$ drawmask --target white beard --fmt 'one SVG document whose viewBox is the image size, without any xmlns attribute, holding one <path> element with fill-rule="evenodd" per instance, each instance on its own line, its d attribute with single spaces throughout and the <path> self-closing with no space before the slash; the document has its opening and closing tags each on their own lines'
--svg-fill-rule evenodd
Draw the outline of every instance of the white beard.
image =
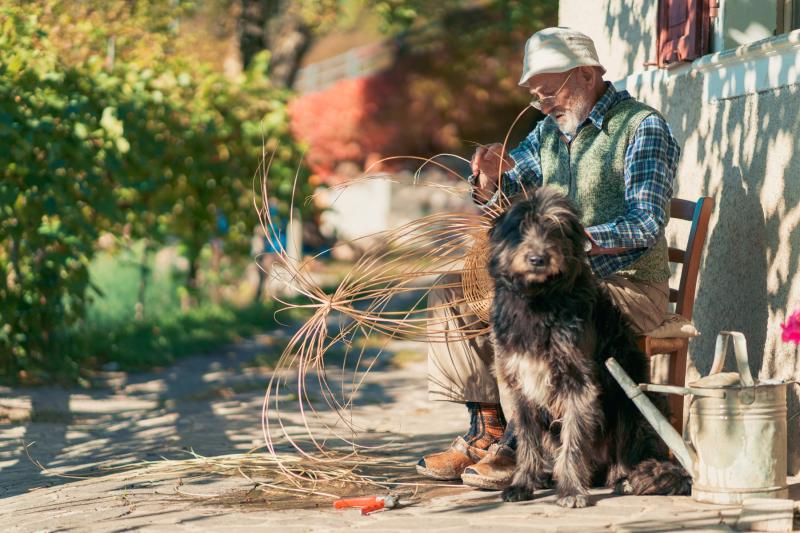
<svg viewBox="0 0 800 533">
<path fill-rule="evenodd" d="M 563 117 L 559 120 L 555 120 L 560 131 L 571 138 L 575 137 L 578 128 L 586 119 L 591 111 L 591 106 L 588 99 L 582 99 L 573 103 L 571 109 L 565 111 Z"/>
<path fill-rule="evenodd" d="M 579 126 L 583 120 L 578 117 L 575 113 L 569 112 L 558 121 L 556 122 L 561 132 L 570 138 L 574 138 L 577 132 Z"/>
</svg>

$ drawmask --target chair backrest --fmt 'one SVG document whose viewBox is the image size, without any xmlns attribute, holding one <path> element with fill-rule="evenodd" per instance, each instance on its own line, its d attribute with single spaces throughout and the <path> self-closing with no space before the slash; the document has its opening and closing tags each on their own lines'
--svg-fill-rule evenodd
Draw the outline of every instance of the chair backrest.
<svg viewBox="0 0 800 533">
<path fill-rule="evenodd" d="M 685 250 L 671 247 L 669 249 L 669 261 L 682 265 L 678 290 L 670 289 L 670 301 L 676 304 L 675 312 L 691 321 L 702 252 L 706 239 L 710 217 L 714 204 L 713 197 L 700 197 L 697 202 L 681 199 L 672 199 L 670 206 L 670 219 L 691 220 L 691 226 Z"/>
</svg>

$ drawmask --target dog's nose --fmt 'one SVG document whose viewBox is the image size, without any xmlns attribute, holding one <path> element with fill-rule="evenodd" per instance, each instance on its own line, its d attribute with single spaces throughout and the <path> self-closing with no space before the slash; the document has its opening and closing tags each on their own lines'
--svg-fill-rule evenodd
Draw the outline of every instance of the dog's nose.
<svg viewBox="0 0 800 533">
<path fill-rule="evenodd" d="M 550 257 L 546 254 L 536 255 L 528 255 L 528 261 L 531 266 L 537 267 L 541 267 L 546 265 Z"/>
</svg>

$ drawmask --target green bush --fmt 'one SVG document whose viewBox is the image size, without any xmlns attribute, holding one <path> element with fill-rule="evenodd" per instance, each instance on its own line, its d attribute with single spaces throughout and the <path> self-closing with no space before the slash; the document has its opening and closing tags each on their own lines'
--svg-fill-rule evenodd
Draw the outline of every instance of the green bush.
<svg viewBox="0 0 800 533">
<path fill-rule="evenodd" d="M 125 233 L 154 247 L 168 239 L 178 239 L 191 265 L 186 288 L 195 290 L 200 253 L 212 238 L 221 239 L 227 254 L 246 256 L 252 228 L 257 221 L 253 207 L 252 180 L 264 148 L 275 155 L 270 171 L 270 187 L 285 212 L 301 154 L 286 130 L 285 107 L 287 93 L 273 89 L 263 74 L 267 55 L 259 58 L 253 70 L 239 80 L 230 80 L 201 67 L 172 62 L 149 70 L 119 63 L 108 73 L 96 58 L 79 65 L 63 65 L 44 32 L 37 25 L 35 8 L 1 7 L 0 12 L 0 160 L 0 327 L 0 373 L 11 379 L 37 380 L 48 374 L 77 375 L 81 361 L 89 361 L 85 318 L 94 287 L 89 268 L 100 232 Z M 306 181 L 302 168 L 298 177 L 302 196 Z"/>
</svg>

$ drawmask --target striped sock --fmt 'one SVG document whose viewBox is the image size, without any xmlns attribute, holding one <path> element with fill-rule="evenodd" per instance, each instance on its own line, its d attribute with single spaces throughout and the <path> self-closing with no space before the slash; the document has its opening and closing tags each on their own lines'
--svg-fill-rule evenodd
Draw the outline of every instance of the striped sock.
<svg viewBox="0 0 800 533">
<path fill-rule="evenodd" d="M 506 421 L 500 404 L 472 402 L 467 402 L 467 407 L 470 412 L 470 431 L 463 437 L 470 445 L 483 449 L 487 448 L 492 444 L 500 440 L 504 433 L 506 426 Z"/>
</svg>

